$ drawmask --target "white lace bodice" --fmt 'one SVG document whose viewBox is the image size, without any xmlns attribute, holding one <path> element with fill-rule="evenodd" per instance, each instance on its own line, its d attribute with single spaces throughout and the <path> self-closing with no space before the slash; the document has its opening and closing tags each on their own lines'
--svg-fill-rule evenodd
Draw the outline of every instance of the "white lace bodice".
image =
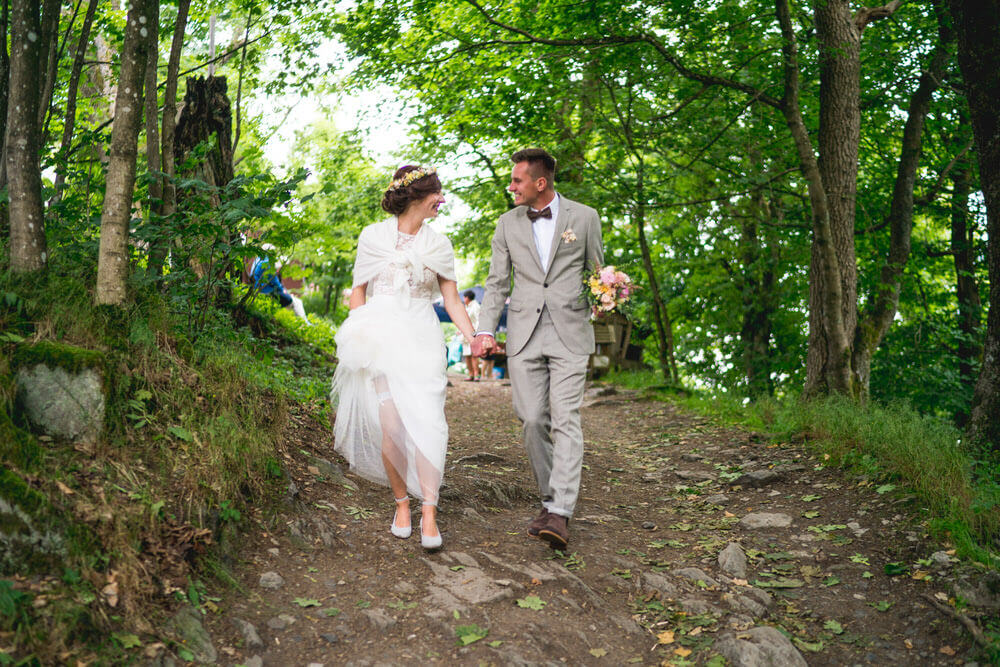
<svg viewBox="0 0 1000 667">
<path fill-rule="evenodd" d="M 397 281 L 402 281 L 404 274 L 410 297 L 416 299 L 434 299 L 439 289 L 436 273 L 424 266 L 421 274 L 418 279 L 411 272 L 403 254 L 384 269 L 373 279 L 371 295 L 390 295 L 396 293 Z M 396 250 L 403 252 L 411 250 L 417 236 L 397 231 Z"/>
</svg>

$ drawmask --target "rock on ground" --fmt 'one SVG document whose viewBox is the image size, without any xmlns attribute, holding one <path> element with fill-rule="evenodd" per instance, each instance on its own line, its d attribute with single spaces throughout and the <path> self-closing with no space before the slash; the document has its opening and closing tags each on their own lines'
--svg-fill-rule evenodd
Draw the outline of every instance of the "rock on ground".
<svg viewBox="0 0 1000 667">
<path fill-rule="evenodd" d="M 807 663 L 792 643 L 775 628 L 767 626 L 758 626 L 737 635 L 730 634 L 724 635 L 715 643 L 715 649 L 727 659 L 733 667 L 807 667 Z"/>
<path fill-rule="evenodd" d="M 792 519 L 790 515 L 783 513 L 774 513 L 756 512 L 748 514 L 741 519 L 739 523 L 742 527 L 749 529 L 772 528 L 782 528 L 789 527 L 792 523 Z"/>
<path fill-rule="evenodd" d="M 77 373 L 70 373 L 61 368 L 50 368 L 42 363 L 30 368 L 22 368 L 17 375 L 18 399 L 28 419 L 43 432 L 51 436 L 74 441 L 93 442 L 102 429 L 105 407 L 101 374 L 97 369 L 91 368 L 84 369 Z"/>
<path fill-rule="evenodd" d="M 746 572 L 747 558 L 741 546 L 735 542 L 731 542 L 718 554 L 718 562 L 721 569 L 729 575 L 742 579 L 746 578 Z"/>
</svg>

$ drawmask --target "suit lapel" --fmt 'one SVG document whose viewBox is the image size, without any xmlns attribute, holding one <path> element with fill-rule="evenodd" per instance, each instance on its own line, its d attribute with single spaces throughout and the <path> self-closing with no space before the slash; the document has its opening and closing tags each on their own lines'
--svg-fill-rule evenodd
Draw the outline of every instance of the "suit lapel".
<svg viewBox="0 0 1000 667">
<path fill-rule="evenodd" d="M 550 259 L 548 267 L 544 271 L 546 277 L 551 270 L 563 243 L 561 243 L 563 234 L 569 227 L 573 210 L 572 203 L 564 197 L 560 196 L 559 211 L 555 226 L 550 248 Z"/>
</svg>

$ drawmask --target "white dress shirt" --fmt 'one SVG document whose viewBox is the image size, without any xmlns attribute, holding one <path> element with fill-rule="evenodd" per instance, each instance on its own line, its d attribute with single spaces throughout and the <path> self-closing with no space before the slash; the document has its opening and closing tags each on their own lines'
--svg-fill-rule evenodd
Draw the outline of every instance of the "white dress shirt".
<svg viewBox="0 0 1000 667">
<path fill-rule="evenodd" d="M 552 242 L 559 210 L 559 204 L 560 198 L 557 193 L 551 202 L 547 205 L 552 214 L 551 218 L 539 218 L 532 222 L 532 230 L 535 244 L 543 269 L 547 269 L 551 260 L 551 250 Z M 541 209 L 530 209 L 536 211 Z"/>
</svg>

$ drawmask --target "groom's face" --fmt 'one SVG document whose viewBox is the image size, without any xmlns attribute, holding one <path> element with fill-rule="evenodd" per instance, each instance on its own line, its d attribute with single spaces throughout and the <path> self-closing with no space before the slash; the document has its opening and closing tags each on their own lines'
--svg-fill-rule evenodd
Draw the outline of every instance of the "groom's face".
<svg viewBox="0 0 1000 667">
<path fill-rule="evenodd" d="M 532 207 L 546 187 L 545 177 L 537 178 L 532 175 L 529 162 L 518 162 L 513 166 L 510 185 L 508 189 L 513 194 L 515 205 L 525 205 Z"/>
</svg>

